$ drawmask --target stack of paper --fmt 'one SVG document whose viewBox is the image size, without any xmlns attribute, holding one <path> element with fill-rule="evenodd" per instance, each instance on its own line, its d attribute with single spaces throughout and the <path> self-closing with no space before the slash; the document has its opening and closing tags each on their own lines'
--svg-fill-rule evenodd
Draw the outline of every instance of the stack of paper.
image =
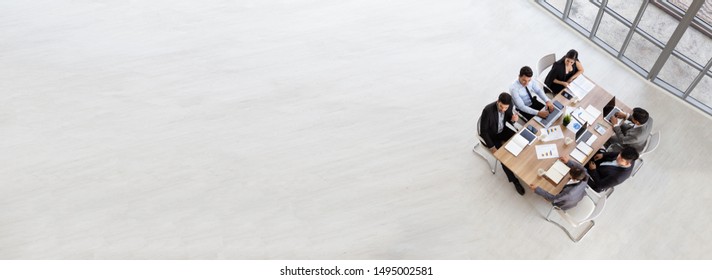
<svg viewBox="0 0 712 280">
<path fill-rule="evenodd" d="M 549 178 L 551 180 L 556 184 L 558 184 L 569 171 L 570 169 L 567 165 L 562 162 L 558 160 L 549 168 L 549 170 L 545 172 L 545 176 Z"/>
</svg>

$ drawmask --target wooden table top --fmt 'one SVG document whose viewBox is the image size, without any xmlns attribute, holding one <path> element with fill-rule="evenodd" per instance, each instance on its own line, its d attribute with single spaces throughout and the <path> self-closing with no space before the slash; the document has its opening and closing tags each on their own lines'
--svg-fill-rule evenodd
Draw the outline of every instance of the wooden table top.
<svg viewBox="0 0 712 280">
<path fill-rule="evenodd" d="M 534 184 L 554 195 L 559 193 L 565 184 L 571 178 L 567 174 L 558 185 L 548 179 L 536 173 L 539 168 L 548 170 L 558 158 L 538 159 L 536 153 L 535 145 L 552 144 L 556 144 L 558 150 L 559 156 L 565 155 L 574 160 L 569 155 L 576 147 L 577 142 L 565 145 L 565 137 L 575 139 L 575 133 L 563 126 L 563 115 L 550 126 L 560 125 L 563 131 L 564 138 L 552 141 L 545 142 L 538 138 L 530 145 L 524 148 L 517 157 L 504 148 L 509 141 L 494 153 L 494 156 L 506 166 L 518 177 L 526 184 Z M 603 107 L 610 101 L 613 96 L 597 84 L 583 99 L 575 104 L 568 100 L 560 94 L 553 98 L 565 106 L 586 108 L 588 104 L 603 112 Z M 586 159 L 586 161 L 593 157 L 598 149 L 612 136 L 613 132 L 611 124 L 602 119 L 604 116 L 602 112 L 593 124 L 586 128 L 598 137 L 591 146 L 594 151 Z M 525 126 L 530 125 L 534 126 L 538 130 L 537 137 L 541 136 L 541 131 L 543 127 L 533 119 L 530 119 Z M 606 128 L 606 132 L 602 136 L 594 130 L 596 123 L 600 123 Z M 617 99 L 616 106 L 628 113 L 633 112 L 630 108 Z"/>
</svg>

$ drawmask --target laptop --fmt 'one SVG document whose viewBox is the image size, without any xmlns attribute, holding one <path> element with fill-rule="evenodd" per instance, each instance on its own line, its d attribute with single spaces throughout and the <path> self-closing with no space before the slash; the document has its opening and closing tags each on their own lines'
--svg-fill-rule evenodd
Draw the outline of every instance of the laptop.
<svg viewBox="0 0 712 280">
<path fill-rule="evenodd" d="M 584 122 L 582 126 L 576 133 L 576 143 L 584 142 L 585 143 L 590 146 L 597 138 L 598 137 L 594 136 L 592 132 L 588 131 L 587 126 L 588 128 L 588 124 Z"/>
<path fill-rule="evenodd" d="M 618 112 L 622 110 L 620 108 L 615 106 L 615 95 L 609 102 L 608 104 L 604 106 L 603 110 L 604 120 L 608 122 L 609 123 L 611 123 L 610 120 L 613 115 L 617 112 Z"/>
<path fill-rule="evenodd" d="M 552 112 L 544 119 L 536 115 L 533 119 L 545 128 L 547 128 L 553 124 L 557 119 L 563 115 L 565 107 L 560 102 L 556 101 L 554 101 L 554 111 Z"/>
</svg>

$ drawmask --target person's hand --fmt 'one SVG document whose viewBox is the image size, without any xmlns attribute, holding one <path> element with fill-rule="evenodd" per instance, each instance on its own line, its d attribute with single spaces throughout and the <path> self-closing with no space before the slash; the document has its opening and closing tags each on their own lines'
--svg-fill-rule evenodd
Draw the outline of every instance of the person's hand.
<svg viewBox="0 0 712 280">
<path fill-rule="evenodd" d="M 549 114 L 549 112 L 545 110 L 541 111 L 540 110 L 537 114 L 538 116 L 542 118 L 546 118 Z"/>
<path fill-rule="evenodd" d="M 549 112 L 553 112 L 554 110 L 554 106 L 552 102 L 551 101 L 547 101 L 546 103 L 547 109 L 548 107 Z"/>
<path fill-rule="evenodd" d="M 529 188 L 533 191 L 536 190 L 536 186 L 533 184 L 529 184 Z"/>
<path fill-rule="evenodd" d="M 597 154 L 593 157 L 593 160 L 596 161 L 600 160 L 603 156 L 603 155 L 599 153 Z"/>
<path fill-rule="evenodd" d="M 564 163 L 568 163 L 569 159 L 568 156 L 564 155 L 563 155 L 558 158 Z"/>
<path fill-rule="evenodd" d="M 488 149 L 494 154 L 497 150 L 497 148 L 496 147 L 492 147 Z"/>
<path fill-rule="evenodd" d="M 613 115 L 617 118 L 624 119 L 626 118 L 626 114 L 620 111 L 618 112 L 617 112 Z"/>
<path fill-rule="evenodd" d="M 612 124 L 612 125 L 616 126 L 619 121 L 619 120 L 616 116 L 612 116 L 610 119 L 610 120 Z"/>
<path fill-rule="evenodd" d="M 596 169 L 596 165 L 595 162 L 591 161 L 592 162 L 589 162 L 588 166 L 589 170 L 594 170 Z"/>
<path fill-rule="evenodd" d="M 518 120 L 518 113 L 517 115 L 516 113 L 512 115 L 511 121 L 513 122 L 517 122 Z"/>
<path fill-rule="evenodd" d="M 569 87 L 569 82 L 562 82 L 561 85 L 563 85 L 565 87 Z"/>
</svg>

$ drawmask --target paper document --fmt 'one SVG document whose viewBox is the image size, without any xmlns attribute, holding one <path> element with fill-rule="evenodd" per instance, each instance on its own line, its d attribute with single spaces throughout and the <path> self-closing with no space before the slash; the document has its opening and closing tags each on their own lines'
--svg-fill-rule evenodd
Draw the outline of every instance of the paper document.
<svg viewBox="0 0 712 280">
<path fill-rule="evenodd" d="M 564 136 L 561 128 L 558 124 L 557 126 L 553 126 L 548 128 L 549 129 L 542 129 L 542 141 L 547 142 L 564 138 Z"/>
<path fill-rule="evenodd" d="M 587 123 L 591 124 L 595 121 L 596 117 L 592 116 L 588 111 L 581 108 L 577 108 L 573 113 L 572 116 L 573 116 L 581 123 Z"/>
<path fill-rule="evenodd" d="M 571 83 L 570 83 L 568 88 L 579 100 L 583 100 L 584 98 L 595 86 L 592 82 L 582 75 L 578 77 Z"/>
<path fill-rule="evenodd" d="M 588 105 L 587 109 L 586 107 L 586 112 L 590 114 L 594 120 L 595 119 L 603 113 L 601 111 L 591 105 Z M 591 124 L 590 122 L 589 124 Z"/>
<path fill-rule="evenodd" d="M 567 128 L 575 133 L 580 129 L 581 129 L 582 125 L 578 122 L 577 123 L 576 119 L 572 119 L 570 123 L 566 126 Z"/>
<path fill-rule="evenodd" d="M 591 135 L 587 141 L 585 142 L 588 146 L 592 146 L 592 145 L 597 139 L 599 137 L 594 134 L 591 134 Z"/>
<path fill-rule="evenodd" d="M 558 150 L 555 144 L 547 144 L 543 145 L 535 145 L 537 157 L 538 159 L 557 158 L 559 157 Z"/>
</svg>

